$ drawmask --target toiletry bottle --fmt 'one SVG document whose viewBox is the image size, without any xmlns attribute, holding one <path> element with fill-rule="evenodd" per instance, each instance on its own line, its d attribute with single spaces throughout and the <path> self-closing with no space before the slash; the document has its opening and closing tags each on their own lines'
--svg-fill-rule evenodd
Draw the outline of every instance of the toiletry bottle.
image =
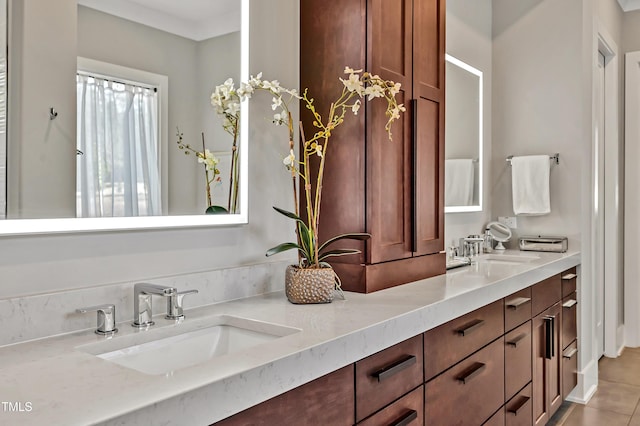
<svg viewBox="0 0 640 426">
<path fill-rule="evenodd" d="M 483 252 L 486 253 L 492 253 L 493 251 L 493 244 L 494 240 L 489 228 L 486 228 L 485 230 L 483 248 Z"/>
</svg>

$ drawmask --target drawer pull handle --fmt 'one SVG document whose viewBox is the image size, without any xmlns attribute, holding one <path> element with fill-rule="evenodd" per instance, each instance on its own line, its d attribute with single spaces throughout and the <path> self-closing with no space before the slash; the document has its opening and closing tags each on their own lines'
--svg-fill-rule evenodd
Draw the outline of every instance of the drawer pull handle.
<svg viewBox="0 0 640 426">
<path fill-rule="evenodd" d="M 530 302 L 532 298 L 521 297 L 513 300 L 507 303 L 507 306 L 509 309 L 516 310 L 521 306 L 526 304 Z"/>
<path fill-rule="evenodd" d="M 519 342 L 529 335 L 528 333 L 523 333 L 514 338 L 513 340 L 506 342 L 508 346 L 517 347 L 519 343 Z"/>
<path fill-rule="evenodd" d="M 408 355 L 374 372 L 372 376 L 378 379 L 378 382 L 382 382 L 383 380 L 387 379 L 405 369 L 415 364 L 416 362 L 416 356 L 412 355 Z"/>
<path fill-rule="evenodd" d="M 483 325 L 484 325 L 485 321 L 483 320 L 474 320 L 466 325 L 462 328 L 455 331 L 461 336 L 465 336 L 471 333 Z"/>
<path fill-rule="evenodd" d="M 561 277 L 563 281 L 564 280 L 571 280 L 577 277 L 577 274 L 573 273 L 569 273 Z"/>
<path fill-rule="evenodd" d="M 418 418 L 418 414 L 416 410 L 411 410 L 400 418 L 394 422 L 389 425 L 390 426 L 404 426 L 408 425 Z"/>
<path fill-rule="evenodd" d="M 569 359 L 571 359 L 578 351 L 578 349 L 577 348 L 573 348 L 572 350 L 565 354 L 563 354 L 563 357 Z"/>
<path fill-rule="evenodd" d="M 561 305 L 565 308 L 569 309 L 571 308 L 577 304 L 577 301 L 573 299 L 571 299 Z"/>
<path fill-rule="evenodd" d="M 507 411 L 508 412 L 516 416 L 517 416 L 519 411 L 527 404 L 530 399 L 530 397 L 526 397 L 521 398 L 518 404 L 511 408 L 508 408 Z"/>
<path fill-rule="evenodd" d="M 555 316 L 548 316 L 544 318 L 545 326 L 545 337 L 546 341 L 545 348 L 545 359 L 552 359 L 555 355 Z"/>
<path fill-rule="evenodd" d="M 461 376 L 456 379 L 464 384 L 466 384 L 472 379 L 481 373 L 486 367 L 485 363 L 476 362 Z"/>
</svg>

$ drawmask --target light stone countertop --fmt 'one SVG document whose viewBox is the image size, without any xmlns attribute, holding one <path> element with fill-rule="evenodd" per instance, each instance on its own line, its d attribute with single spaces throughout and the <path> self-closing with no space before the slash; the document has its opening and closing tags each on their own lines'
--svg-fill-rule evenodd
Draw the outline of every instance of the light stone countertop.
<svg viewBox="0 0 640 426">
<path fill-rule="evenodd" d="M 321 305 L 292 305 L 281 292 L 186 310 L 186 320 L 181 324 L 155 317 L 154 330 L 187 325 L 191 322 L 207 321 L 207 317 L 225 314 L 297 328 L 301 331 L 263 344 L 245 352 L 225 356 L 166 375 L 149 375 L 111 363 L 75 348 L 106 339 L 89 330 L 0 347 L 0 424 L 25 425 L 53 424 L 57 425 L 122 424 L 204 425 L 212 423 L 437 326 L 579 264 L 580 252 L 550 253 L 507 251 L 504 256 L 534 256 L 540 258 L 526 263 L 506 262 L 479 262 L 469 266 L 451 270 L 446 274 L 370 294 L 346 293 L 347 299 Z M 146 331 L 137 331 L 127 323 L 121 323 L 114 340 Z M 7 411 L 5 402 L 21 402 L 22 412 Z"/>
</svg>

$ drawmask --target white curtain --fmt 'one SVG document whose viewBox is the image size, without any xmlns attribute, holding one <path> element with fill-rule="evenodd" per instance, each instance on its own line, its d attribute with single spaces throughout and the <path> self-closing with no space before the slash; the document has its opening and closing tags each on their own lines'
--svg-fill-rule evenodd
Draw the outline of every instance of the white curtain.
<svg viewBox="0 0 640 426">
<path fill-rule="evenodd" d="M 77 74 L 77 139 L 78 143 L 77 170 L 77 217 L 109 217 L 162 215 L 161 206 L 160 154 L 158 138 L 158 115 L 157 94 L 154 89 L 116 82 L 100 78 Z"/>
</svg>

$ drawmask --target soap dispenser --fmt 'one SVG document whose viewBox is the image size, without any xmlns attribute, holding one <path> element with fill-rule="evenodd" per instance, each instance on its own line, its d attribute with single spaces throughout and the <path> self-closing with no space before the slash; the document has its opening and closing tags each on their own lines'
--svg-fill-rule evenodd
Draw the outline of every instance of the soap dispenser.
<svg viewBox="0 0 640 426">
<path fill-rule="evenodd" d="M 491 253 L 493 252 L 493 248 L 494 240 L 489 228 L 488 226 L 485 230 L 484 236 L 483 251 L 485 253 Z"/>
</svg>

